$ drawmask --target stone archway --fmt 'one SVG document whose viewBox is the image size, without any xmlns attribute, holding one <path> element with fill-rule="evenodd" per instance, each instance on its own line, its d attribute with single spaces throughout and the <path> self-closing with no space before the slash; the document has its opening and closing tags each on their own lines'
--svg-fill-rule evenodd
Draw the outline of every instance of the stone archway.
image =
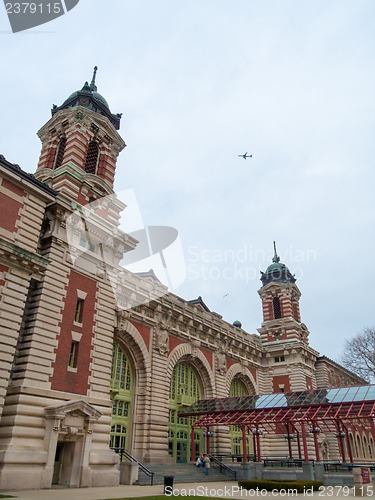
<svg viewBox="0 0 375 500">
<path fill-rule="evenodd" d="M 225 386 L 226 384 L 226 395 L 230 397 L 237 397 L 249 395 L 254 395 L 258 392 L 257 385 L 252 374 L 248 368 L 239 363 L 236 363 L 230 367 L 226 375 Z M 239 456 L 243 455 L 244 449 L 243 442 L 242 429 L 237 426 L 230 426 L 228 430 L 229 432 L 229 445 L 231 454 L 235 456 Z M 254 452 L 252 439 L 247 435 L 247 440 L 246 451 L 248 456 Z M 238 386 L 236 391 L 233 386 L 236 382 Z"/>
<path fill-rule="evenodd" d="M 192 364 L 198 372 L 202 381 L 203 391 L 203 397 L 205 399 L 214 397 L 214 391 L 215 383 L 213 370 L 207 359 L 199 348 L 195 345 L 186 343 L 178 346 L 172 350 L 168 357 L 167 364 L 167 383 L 170 385 L 171 378 L 174 367 L 179 362 L 186 361 Z"/>
<path fill-rule="evenodd" d="M 213 386 L 214 381 L 212 370 L 208 361 L 196 344 L 184 344 L 175 348 L 170 355 L 168 359 L 168 366 L 167 370 L 169 386 L 169 401 L 168 406 L 169 410 L 168 429 L 168 450 L 170 455 L 177 462 L 183 462 L 190 461 L 192 454 L 192 437 L 191 430 L 192 418 L 184 418 L 178 417 L 178 411 L 181 407 L 190 405 L 199 399 L 212 397 L 214 391 Z M 196 429 L 194 433 L 194 454 L 205 452 L 207 444 L 204 439 L 203 433 L 201 429 Z"/>
<path fill-rule="evenodd" d="M 230 387 L 233 379 L 238 377 L 242 381 L 245 386 L 247 390 L 248 395 L 254 395 L 259 394 L 259 389 L 257 384 L 253 376 L 248 368 L 243 366 L 239 363 L 236 363 L 230 367 L 227 372 L 225 381 L 226 389 L 227 396 L 229 396 Z"/>
</svg>

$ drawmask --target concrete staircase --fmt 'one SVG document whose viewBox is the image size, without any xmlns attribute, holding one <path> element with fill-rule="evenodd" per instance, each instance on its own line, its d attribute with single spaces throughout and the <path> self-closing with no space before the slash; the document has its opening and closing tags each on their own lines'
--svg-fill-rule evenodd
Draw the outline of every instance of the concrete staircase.
<svg viewBox="0 0 375 500">
<path fill-rule="evenodd" d="M 147 466 L 150 471 L 154 472 L 154 479 L 153 484 L 164 484 L 164 476 L 174 476 L 174 484 L 181 483 L 196 483 L 213 482 L 234 480 L 231 474 L 229 478 L 224 469 L 221 473 L 218 465 L 212 463 L 207 477 L 204 472 L 204 468 L 196 467 L 194 463 L 188 464 L 155 464 Z M 151 485 L 151 479 L 146 474 L 139 470 L 139 477 L 136 484 L 143 485 Z"/>
</svg>

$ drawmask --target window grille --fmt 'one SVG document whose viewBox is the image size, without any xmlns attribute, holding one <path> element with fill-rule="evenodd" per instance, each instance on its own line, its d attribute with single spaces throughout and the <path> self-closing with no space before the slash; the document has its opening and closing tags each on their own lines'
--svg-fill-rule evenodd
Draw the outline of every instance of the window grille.
<svg viewBox="0 0 375 500">
<path fill-rule="evenodd" d="M 91 174 L 95 174 L 96 172 L 97 165 L 99 156 L 99 147 L 97 142 L 93 141 L 92 140 L 89 144 L 86 157 L 85 168 L 85 172 Z"/>
<path fill-rule="evenodd" d="M 62 137 L 60 140 L 57 150 L 55 163 L 54 168 L 56 169 L 60 167 L 63 163 L 63 160 L 65 152 L 66 145 L 67 141 L 65 137 Z"/>
</svg>

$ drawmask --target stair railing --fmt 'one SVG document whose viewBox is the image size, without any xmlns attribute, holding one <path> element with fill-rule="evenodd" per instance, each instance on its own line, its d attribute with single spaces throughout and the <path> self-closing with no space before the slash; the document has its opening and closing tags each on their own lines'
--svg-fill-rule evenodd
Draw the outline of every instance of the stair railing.
<svg viewBox="0 0 375 500">
<path fill-rule="evenodd" d="M 222 474 L 224 470 L 230 477 L 230 474 L 233 478 L 233 480 L 236 480 L 237 478 L 237 471 L 231 468 L 226 464 L 219 460 L 216 456 L 212 455 L 209 455 L 210 461 L 219 466 L 219 469 Z"/>
<path fill-rule="evenodd" d="M 136 459 L 129 453 L 123 448 L 114 447 L 110 448 L 117 453 L 119 454 L 121 462 L 125 461 L 124 459 L 134 463 L 137 463 L 140 470 L 145 473 L 146 476 L 150 477 L 151 485 L 152 486 L 153 485 L 154 475 L 155 473 L 151 471 L 143 464 Z"/>
</svg>

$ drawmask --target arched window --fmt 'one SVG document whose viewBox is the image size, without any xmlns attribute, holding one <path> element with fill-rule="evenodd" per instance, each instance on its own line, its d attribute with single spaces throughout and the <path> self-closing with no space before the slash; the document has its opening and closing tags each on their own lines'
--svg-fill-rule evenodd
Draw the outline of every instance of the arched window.
<svg viewBox="0 0 375 500">
<path fill-rule="evenodd" d="M 243 445 L 242 430 L 240 426 L 231 425 L 230 428 L 231 453 L 234 455 L 243 455 Z M 248 391 L 244 383 L 241 379 L 237 377 L 232 380 L 229 391 L 229 397 L 240 397 L 244 396 L 249 395 Z M 252 453 L 251 444 L 248 437 L 247 448 L 247 455 Z"/>
<path fill-rule="evenodd" d="M 358 458 L 363 458 L 363 455 L 362 444 L 360 436 L 357 434 L 356 438 L 357 442 Z"/>
<path fill-rule="evenodd" d="M 200 381 L 197 372 L 191 365 L 181 362 L 176 365 L 173 371 L 171 380 L 169 400 L 169 442 L 168 446 L 169 454 L 172 455 L 176 462 L 181 463 L 189 462 L 191 455 L 191 425 L 194 419 L 191 417 L 178 417 L 177 413 L 181 406 L 188 406 L 202 398 L 202 391 Z M 195 433 L 195 455 L 197 456 L 204 451 L 204 443 L 201 431 L 197 429 Z"/>
<path fill-rule="evenodd" d="M 369 450 L 369 457 L 372 459 L 374 456 L 374 445 L 372 437 L 370 437 L 368 446 Z"/>
<path fill-rule="evenodd" d="M 273 303 L 274 319 L 278 319 L 281 318 L 281 306 L 280 301 L 278 297 L 274 297 L 273 299 Z"/>
<path fill-rule="evenodd" d="M 357 458 L 358 456 L 358 451 L 356 446 L 355 445 L 354 438 L 352 433 L 349 433 L 350 446 L 352 451 Z"/>
<path fill-rule="evenodd" d="M 240 397 L 248 395 L 245 385 L 239 378 L 234 378 L 231 383 L 229 393 L 229 397 Z"/>
<path fill-rule="evenodd" d="M 99 154 L 99 146 L 97 142 L 93 141 L 91 141 L 88 146 L 85 164 L 85 172 L 89 173 L 90 174 L 95 174 L 98 162 Z"/>
<path fill-rule="evenodd" d="M 362 437 L 363 443 L 363 458 L 367 458 L 368 448 L 366 436 L 364 436 Z"/>
<path fill-rule="evenodd" d="M 65 137 L 62 137 L 60 140 L 57 150 L 55 163 L 54 168 L 55 169 L 59 168 L 62 165 L 65 151 L 67 141 Z"/>
<path fill-rule="evenodd" d="M 111 378 L 111 393 L 113 394 L 112 403 L 112 414 L 110 440 L 110 448 L 121 448 L 125 449 L 130 445 L 127 441 L 131 427 L 131 423 L 133 391 L 133 373 L 127 355 L 119 343 L 114 344 L 113 352 Z"/>
</svg>

